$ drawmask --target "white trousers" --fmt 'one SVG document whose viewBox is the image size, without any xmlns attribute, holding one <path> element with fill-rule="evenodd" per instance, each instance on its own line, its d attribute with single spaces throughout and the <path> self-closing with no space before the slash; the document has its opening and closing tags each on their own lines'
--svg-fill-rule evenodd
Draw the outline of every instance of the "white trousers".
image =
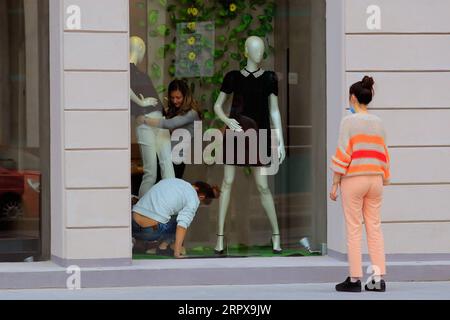
<svg viewBox="0 0 450 320">
<path fill-rule="evenodd" d="M 171 143 L 169 130 L 151 127 L 143 124 L 136 128 L 137 139 L 140 147 L 141 154 L 143 161 L 143 167 L 144 173 L 142 182 L 139 191 L 139 197 L 141 197 L 155 184 L 157 177 L 157 157 L 158 157 L 160 165 L 162 179 L 173 178 L 175 177 L 171 154 Z"/>
</svg>

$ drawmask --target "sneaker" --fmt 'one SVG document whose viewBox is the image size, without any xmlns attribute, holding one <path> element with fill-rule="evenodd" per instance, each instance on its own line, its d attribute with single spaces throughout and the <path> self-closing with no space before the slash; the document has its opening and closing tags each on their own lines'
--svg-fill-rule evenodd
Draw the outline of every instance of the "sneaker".
<svg viewBox="0 0 450 320">
<path fill-rule="evenodd" d="M 351 278 L 350 277 L 346 277 L 348 278 L 343 282 L 336 285 L 336 291 L 343 292 L 360 292 L 362 291 L 361 286 L 361 281 L 359 280 L 356 282 L 351 282 Z"/>
<path fill-rule="evenodd" d="M 381 279 L 381 280 L 377 282 L 373 279 L 372 279 L 370 283 L 370 287 L 369 288 L 369 283 L 366 283 L 365 286 L 365 291 L 380 292 L 385 292 L 386 290 L 386 285 L 385 280 Z"/>
</svg>

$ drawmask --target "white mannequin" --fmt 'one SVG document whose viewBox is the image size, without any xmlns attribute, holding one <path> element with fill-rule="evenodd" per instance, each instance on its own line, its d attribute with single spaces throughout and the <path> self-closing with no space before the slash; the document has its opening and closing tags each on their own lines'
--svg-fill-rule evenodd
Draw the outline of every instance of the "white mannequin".
<svg viewBox="0 0 450 320">
<path fill-rule="evenodd" d="M 275 207 L 272 195 L 268 185 L 267 175 L 261 175 L 262 168 L 254 166 L 253 170 L 254 178 L 259 191 L 262 205 L 270 221 L 272 229 L 272 244 L 274 253 L 281 253 L 279 229 L 277 219 Z M 231 188 L 234 181 L 236 166 L 225 165 L 220 204 L 218 226 L 217 243 L 215 249 L 216 253 L 222 253 L 224 246 L 224 224 L 230 199 Z M 250 72 L 257 72 L 262 61 L 265 49 L 264 43 L 262 39 L 253 35 L 247 39 L 245 46 L 245 54 L 248 59 L 247 63 L 246 70 Z M 274 127 L 277 133 L 278 143 L 278 156 L 280 165 L 285 160 L 285 149 L 282 129 L 281 118 L 278 105 L 278 97 L 274 94 L 270 94 L 269 100 L 270 116 Z M 242 127 L 237 120 L 227 117 L 223 110 L 223 106 L 229 96 L 225 93 L 221 92 L 215 104 L 214 109 L 217 116 L 231 129 L 235 131 L 242 131 Z"/>
<path fill-rule="evenodd" d="M 171 148 L 170 133 L 167 129 L 154 128 L 141 123 L 138 116 L 136 132 L 142 155 L 144 170 L 143 180 L 140 187 L 139 194 L 140 198 L 155 184 L 157 176 L 157 155 L 159 159 L 161 171 L 161 175 L 163 179 L 174 178 L 175 176 L 171 155 Z M 130 99 L 141 107 L 149 108 L 149 113 L 144 117 L 160 119 L 164 116 L 161 111 L 152 110 L 158 103 L 157 97 L 143 97 L 141 93 L 139 98 L 134 91 L 130 88 Z M 142 61 L 146 52 L 146 46 L 144 41 L 138 37 L 134 36 L 130 38 L 130 63 L 136 65 Z"/>
<path fill-rule="evenodd" d="M 145 43 L 142 39 L 136 36 L 130 37 L 130 62 L 136 65 L 142 62 L 144 58 L 146 52 L 146 48 Z M 141 93 L 139 98 L 130 88 L 130 94 L 131 100 L 141 107 L 153 107 L 157 105 L 158 101 L 155 97 L 150 97 L 144 98 Z"/>
</svg>

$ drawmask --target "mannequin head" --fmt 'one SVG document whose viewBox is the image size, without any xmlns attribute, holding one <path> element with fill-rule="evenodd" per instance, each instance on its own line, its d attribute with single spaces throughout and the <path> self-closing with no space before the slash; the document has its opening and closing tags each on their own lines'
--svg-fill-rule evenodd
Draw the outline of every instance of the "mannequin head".
<svg viewBox="0 0 450 320">
<path fill-rule="evenodd" d="M 264 55 L 265 49 L 265 45 L 263 40 L 259 37 L 255 36 L 251 36 L 246 40 L 245 47 L 245 52 L 249 60 L 255 63 L 255 64 L 259 64 L 262 62 Z"/>
<path fill-rule="evenodd" d="M 142 62 L 146 52 L 146 46 L 144 41 L 140 38 L 136 36 L 132 36 L 130 39 L 130 61 L 136 64 Z"/>
</svg>

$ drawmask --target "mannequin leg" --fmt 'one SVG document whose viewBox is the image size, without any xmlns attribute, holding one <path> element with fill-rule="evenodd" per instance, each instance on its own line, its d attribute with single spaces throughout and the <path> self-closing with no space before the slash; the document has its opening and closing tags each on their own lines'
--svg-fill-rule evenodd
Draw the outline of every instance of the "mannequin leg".
<svg viewBox="0 0 450 320">
<path fill-rule="evenodd" d="M 157 164 L 156 145 L 155 136 L 151 128 L 145 125 L 141 125 L 136 129 L 137 133 L 137 137 L 141 152 L 143 163 L 143 169 L 144 173 L 140 187 L 139 192 L 140 199 L 155 183 L 157 174 Z"/>
<path fill-rule="evenodd" d="M 170 132 L 166 129 L 152 128 L 156 137 L 156 143 L 157 147 L 156 151 L 158 155 L 159 163 L 161 171 L 161 179 L 175 178 L 175 173 L 172 161 L 171 151 L 171 147 Z"/>
<path fill-rule="evenodd" d="M 262 175 L 261 172 L 262 168 L 257 167 L 253 169 L 254 176 L 257 187 L 260 194 L 261 203 L 269 219 L 272 229 L 272 244 L 274 253 L 281 253 L 280 240 L 280 235 L 279 228 L 277 220 L 276 211 L 272 195 L 270 189 L 268 185 L 267 175 Z"/>
<path fill-rule="evenodd" d="M 224 170 L 224 177 L 222 185 L 220 200 L 219 205 L 218 229 L 217 234 L 217 243 L 215 249 L 215 253 L 223 253 L 224 248 L 223 244 L 224 238 L 224 225 L 227 212 L 230 200 L 230 196 L 233 182 L 235 175 L 235 167 L 233 166 L 225 165 Z"/>
</svg>

